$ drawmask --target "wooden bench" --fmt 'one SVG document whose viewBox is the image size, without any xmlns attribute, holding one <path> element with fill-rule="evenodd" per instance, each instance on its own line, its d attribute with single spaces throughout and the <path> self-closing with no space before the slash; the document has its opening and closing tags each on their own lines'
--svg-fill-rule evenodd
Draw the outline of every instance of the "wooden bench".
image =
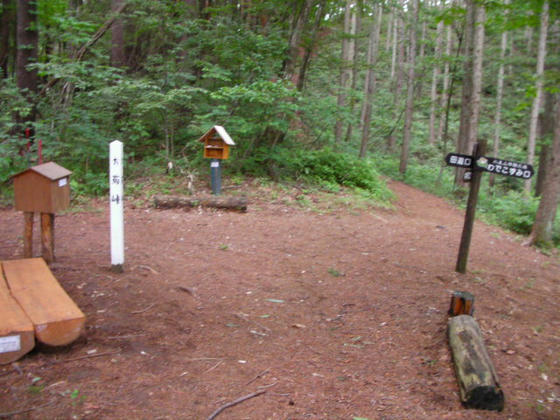
<svg viewBox="0 0 560 420">
<path fill-rule="evenodd" d="M 60 346 L 69 344 L 78 338 L 85 329 L 85 316 L 60 285 L 42 258 L 30 258 L 17 260 L 3 261 L 2 266 L 9 289 L 13 297 L 33 324 L 36 339 L 42 343 L 52 346 Z M 0 325 L 4 318 L 0 316 Z"/>
<path fill-rule="evenodd" d="M 32 350 L 35 345 L 34 328 L 32 323 L 11 294 L 2 272 L 0 265 L 0 364 L 5 364 L 13 362 Z"/>
</svg>

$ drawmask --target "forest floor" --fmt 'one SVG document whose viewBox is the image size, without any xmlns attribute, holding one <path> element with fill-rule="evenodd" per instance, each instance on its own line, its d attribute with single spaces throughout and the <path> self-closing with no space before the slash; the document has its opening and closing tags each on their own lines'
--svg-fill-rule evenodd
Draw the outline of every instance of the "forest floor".
<svg viewBox="0 0 560 420">
<path fill-rule="evenodd" d="M 554 419 L 560 418 L 560 261 L 558 255 L 546 255 L 522 244 L 523 238 L 478 221 L 475 225 L 467 275 L 454 272 L 464 213 L 446 201 L 397 182 L 389 182 L 396 196 L 392 210 L 358 206 L 342 193 L 327 196 L 287 188 L 274 190 L 271 186 L 239 185 L 227 194 L 248 193 L 250 202 L 247 214 L 208 209 L 162 210 L 131 200 L 125 206 L 126 265 L 122 275 L 110 271 L 108 206 L 102 200 L 56 217 L 56 262 L 50 268 L 87 317 L 86 337 L 63 349 L 37 348 L 14 364 L 0 366 L 0 417 L 48 419 L 204 419 L 229 402 L 258 391 L 267 391 L 224 410 L 218 419 Z M 466 409 L 461 406 L 446 331 L 450 295 L 453 290 L 467 290 L 475 295 L 475 314 L 505 394 L 506 406 L 502 413 Z M 23 216 L 12 209 L 0 210 L 0 259 L 22 258 Z"/>
</svg>

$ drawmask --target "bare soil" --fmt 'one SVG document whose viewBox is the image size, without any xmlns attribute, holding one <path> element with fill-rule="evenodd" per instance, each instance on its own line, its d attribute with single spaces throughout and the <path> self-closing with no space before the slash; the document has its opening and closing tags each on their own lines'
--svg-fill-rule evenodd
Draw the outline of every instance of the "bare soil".
<svg viewBox="0 0 560 420">
<path fill-rule="evenodd" d="M 108 206 L 102 201 L 90 203 L 86 210 L 68 212 L 56 218 L 56 261 L 51 270 L 87 316 L 87 336 L 63 349 L 38 348 L 14 364 L 0 366 L 0 417 L 43 419 L 204 419 L 221 406 L 254 392 L 267 391 L 220 412 L 218 419 L 476 419 L 560 419 L 560 258 L 523 246 L 520 237 L 477 221 L 466 275 L 454 271 L 464 214 L 445 201 L 395 181 L 390 184 L 397 197 L 392 210 L 349 206 L 343 193 L 330 199 L 285 188 L 271 192 L 264 187 L 240 186 L 227 193 L 250 192 L 249 212 L 239 213 L 206 209 L 162 211 L 129 200 L 126 205 L 126 265 L 122 275 L 110 271 Z M 465 290 L 475 294 L 475 314 L 507 399 L 502 413 L 462 408 L 445 330 L 451 291 Z M 0 210 L 0 259 L 22 258 L 23 216 L 12 209 Z"/>
</svg>

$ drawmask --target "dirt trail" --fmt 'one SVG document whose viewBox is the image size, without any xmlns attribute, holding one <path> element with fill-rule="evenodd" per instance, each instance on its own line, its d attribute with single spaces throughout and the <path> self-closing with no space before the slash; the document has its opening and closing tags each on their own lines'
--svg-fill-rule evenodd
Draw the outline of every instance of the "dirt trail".
<svg viewBox="0 0 560 420">
<path fill-rule="evenodd" d="M 521 246 L 520 238 L 495 227 L 476 222 L 467 275 L 453 272 L 464 214 L 443 200 L 397 182 L 390 183 L 398 198 L 394 210 L 356 209 L 333 205 L 329 211 L 298 206 L 293 193 L 285 190 L 272 200 L 252 198 L 248 214 L 203 210 L 158 210 L 126 204 L 126 272 L 120 275 L 109 272 L 108 217 L 105 203 L 95 204 L 91 212 L 67 213 L 57 218 L 57 260 L 52 271 L 88 317 L 87 337 L 65 350 L 38 349 L 13 366 L 0 366 L 0 412 L 34 409 L 14 418 L 175 418 L 206 419 L 217 407 L 261 389 L 267 392 L 224 411 L 219 419 L 403 419 L 509 419 L 558 418 L 560 411 L 560 317 L 557 306 L 560 295 L 560 267 L 558 259 Z M 458 400 L 456 382 L 445 335 L 449 297 L 452 290 L 468 290 L 476 296 L 475 313 L 507 397 L 503 414 L 464 410 Z M 22 216 L 9 209 L 0 211 L 0 259 L 21 257 Z M 96 354 L 102 356 L 73 360 L 78 357 Z"/>
</svg>

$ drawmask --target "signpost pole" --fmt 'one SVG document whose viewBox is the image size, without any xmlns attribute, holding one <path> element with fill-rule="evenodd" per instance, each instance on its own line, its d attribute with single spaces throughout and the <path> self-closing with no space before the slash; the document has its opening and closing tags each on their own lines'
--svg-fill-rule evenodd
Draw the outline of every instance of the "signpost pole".
<svg viewBox="0 0 560 420">
<path fill-rule="evenodd" d="M 212 191 L 214 195 L 220 195 L 221 191 L 221 174 L 220 159 L 212 159 L 210 164 L 211 168 L 211 177 Z"/>
<path fill-rule="evenodd" d="M 480 157 L 484 155 L 486 146 L 485 142 L 475 143 L 473 150 L 473 168 L 467 205 L 465 218 L 456 267 L 456 271 L 464 274 L 466 271 L 467 262 L 475 217 L 476 208 L 480 186 L 482 172 L 476 169 L 476 162 Z"/>
<path fill-rule="evenodd" d="M 112 272 L 123 272 L 124 256 L 124 217 L 123 212 L 124 208 L 123 197 L 123 143 L 117 140 L 110 143 L 110 160 L 109 165 L 110 169 L 109 173 L 110 191 L 110 219 L 111 241 L 111 256 Z"/>
</svg>

